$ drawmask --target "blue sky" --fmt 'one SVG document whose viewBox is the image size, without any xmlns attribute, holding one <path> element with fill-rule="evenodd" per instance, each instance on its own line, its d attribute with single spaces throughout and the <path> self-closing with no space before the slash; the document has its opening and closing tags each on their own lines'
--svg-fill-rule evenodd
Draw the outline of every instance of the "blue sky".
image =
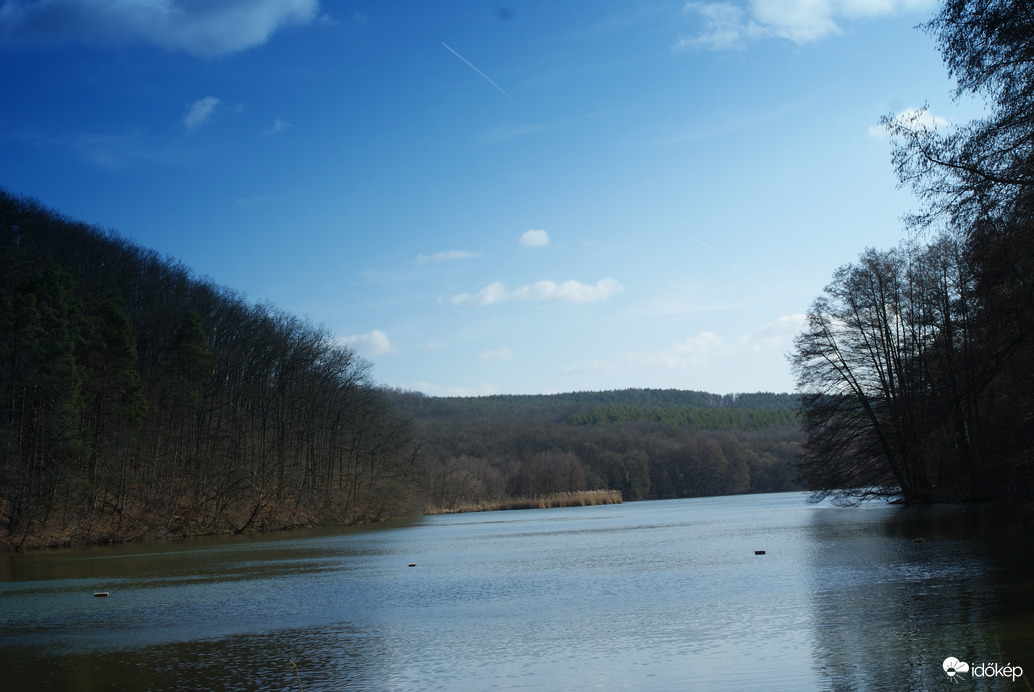
<svg viewBox="0 0 1034 692">
<path fill-rule="evenodd" d="M 793 390 L 785 358 L 804 313 L 840 264 L 853 261 L 865 246 L 891 247 L 904 237 L 901 216 L 917 206 L 907 190 L 898 189 L 890 163 L 891 143 L 877 126 L 880 117 L 929 104 L 931 119 L 946 125 L 976 116 L 975 105 L 957 102 L 932 38 L 915 28 L 937 9 L 930 0 L 768 0 L 716 2 L 438 2 L 277 0 L 0 0 L 0 185 L 174 258 L 220 284 L 322 324 L 372 362 L 376 382 L 443 396 L 668 387 L 721 392 Z"/>
</svg>

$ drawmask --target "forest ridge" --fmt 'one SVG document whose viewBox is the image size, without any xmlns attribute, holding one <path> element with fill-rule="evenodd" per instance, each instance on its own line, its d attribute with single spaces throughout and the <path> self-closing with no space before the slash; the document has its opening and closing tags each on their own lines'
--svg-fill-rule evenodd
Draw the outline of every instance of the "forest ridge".
<svg viewBox="0 0 1034 692">
<path fill-rule="evenodd" d="M 789 394 L 758 393 L 721 396 L 704 392 L 677 390 L 631 389 L 546 395 L 502 395 L 465 398 L 442 398 L 395 390 L 385 392 L 414 423 L 427 455 L 429 506 L 436 510 L 484 502 L 503 496 L 531 496 L 594 489 L 619 490 L 625 500 L 656 499 L 799 489 L 796 465 L 802 440 L 796 417 L 797 398 Z"/>
</svg>

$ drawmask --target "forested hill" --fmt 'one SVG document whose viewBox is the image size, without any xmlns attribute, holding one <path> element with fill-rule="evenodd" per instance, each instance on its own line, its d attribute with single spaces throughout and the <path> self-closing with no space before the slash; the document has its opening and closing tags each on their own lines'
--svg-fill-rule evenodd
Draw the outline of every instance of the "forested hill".
<svg viewBox="0 0 1034 692">
<path fill-rule="evenodd" d="M 764 392 L 720 395 L 701 391 L 669 389 L 633 389 L 571 392 L 546 395 L 496 395 L 473 397 L 429 397 L 414 393 L 395 391 L 393 399 L 398 406 L 415 419 L 436 419 L 514 416 L 524 419 L 549 420 L 579 425 L 631 422 L 656 422 L 675 427 L 689 427 L 702 430 L 735 430 L 758 429 L 795 424 L 799 400 L 795 395 Z"/>
<path fill-rule="evenodd" d="M 421 456 L 408 422 L 394 411 L 368 378 L 369 365 L 325 330 L 267 305 L 248 305 L 238 293 L 194 276 L 188 268 L 110 233 L 63 217 L 34 201 L 0 191 L 0 548 L 134 539 L 378 520 L 417 513 L 423 508 Z"/>
<path fill-rule="evenodd" d="M 537 411 L 546 415 L 571 414 L 608 407 L 626 407 L 636 409 L 722 409 L 794 410 L 799 406 L 796 395 L 765 392 L 721 395 L 700 391 L 669 389 L 633 389 L 573 392 L 543 395 L 495 395 L 472 397 L 435 397 L 415 396 L 398 400 L 414 415 L 434 415 L 438 416 L 457 415 L 497 415 L 509 413 Z"/>
<path fill-rule="evenodd" d="M 626 500 L 668 498 L 799 489 L 796 468 L 800 434 L 796 418 L 797 398 L 788 394 L 757 393 L 722 396 L 698 391 L 642 389 L 612 391 L 470 397 L 434 397 L 394 390 L 385 393 L 413 421 L 427 454 L 431 504 L 445 509 L 457 504 L 474 504 L 502 496 L 531 495 L 601 488 L 620 490 Z"/>
</svg>

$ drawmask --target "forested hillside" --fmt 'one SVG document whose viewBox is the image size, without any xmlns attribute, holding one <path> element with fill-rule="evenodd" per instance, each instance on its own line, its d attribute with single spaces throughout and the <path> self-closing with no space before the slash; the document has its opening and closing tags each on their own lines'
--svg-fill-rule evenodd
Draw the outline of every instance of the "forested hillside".
<svg viewBox="0 0 1034 692">
<path fill-rule="evenodd" d="M 431 506 L 442 509 L 508 496 L 527 496 L 592 489 L 618 489 L 626 500 L 653 499 L 798 489 L 795 466 L 800 435 L 795 412 L 798 400 L 791 395 L 762 393 L 723 396 L 694 391 L 633 389 L 629 390 L 525 396 L 493 396 L 470 398 L 439 398 L 398 391 L 388 392 L 399 408 L 413 418 L 428 455 Z"/>
<path fill-rule="evenodd" d="M 133 539 L 377 520 L 420 511 L 419 449 L 406 420 L 395 413 L 368 378 L 369 365 L 321 328 L 266 305 L 251 305 L 231 290 L 197 278 L 178 263 L 0 190 L 0 547 Z"/>
</svg>

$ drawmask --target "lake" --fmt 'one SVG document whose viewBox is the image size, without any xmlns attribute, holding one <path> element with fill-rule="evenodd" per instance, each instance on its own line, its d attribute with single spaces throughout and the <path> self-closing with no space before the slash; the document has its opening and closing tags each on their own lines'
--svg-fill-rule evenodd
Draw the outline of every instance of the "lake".
<svg viewBox="0 0 1034 692">
<path fill-rule="evenodd" d="M 872 505 L 848 508 L 809 504 L 802 493 L 628 503 L 604 506 L 434 516 L 358 529 L 321 530 L 2 555 L 0 559 L 0 686 L 12 690 L 706 690 L 933 689 L 1027 689 L 1034 675 L 1034 568 L 1029 534 L 1012 530 L 990 509 Z M 950 677 L 941 665 L 950 656 L 967 663 L 970 669 Z M 1025 677 L 1011 681 L 1019 665 Z"/>
</svg>

